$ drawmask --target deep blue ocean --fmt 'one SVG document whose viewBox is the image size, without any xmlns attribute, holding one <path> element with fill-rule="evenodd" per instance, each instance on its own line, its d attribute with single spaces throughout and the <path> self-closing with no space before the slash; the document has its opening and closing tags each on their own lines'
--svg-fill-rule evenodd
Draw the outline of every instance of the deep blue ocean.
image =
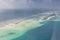
<svg viewBox="0 0 60 40">
<path fill-rule="evenodd" d="M 60 24 L 59 26 L 60 22 L 60 21 L 50 21 L 41 27 L 36 28 L 28 31 L 27 33 L 22 36 L 18 38 L 12 40 L 54 40 L 56 37 L 57 40 L 60 39 L 59 37 L 60 37 L 59 33 L 60 35 L 60 30 L 59 32 L 60 28 Z"/>
<path fill-rule="evenodd" d="M 1 15 L 0 13 L 0 21 L 3 21 L 13 19 L 20 18 L 23 17 L 21 18 L 26 17 L 33 15 L 40 14 L 50 11 L 53 11 L 49 9 L 40 9 L 32 8 L 30 9 L 14 9 L 8 10 L 8 9 L 0 11 Z"/>
</svg>

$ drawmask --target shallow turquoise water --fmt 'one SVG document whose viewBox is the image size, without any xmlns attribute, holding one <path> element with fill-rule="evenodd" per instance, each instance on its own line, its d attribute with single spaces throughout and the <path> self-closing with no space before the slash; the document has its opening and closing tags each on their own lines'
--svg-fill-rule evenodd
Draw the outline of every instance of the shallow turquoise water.
<svg viewBox="0 0 60 40">
<path fill-rule="evenodd" d="M 56 26 L 55 25 L 57 26 L 58 25 L 54 23 L 60 23 L 60 20 L 59 22 L 57 21 L 51 21 L 47 23 L 41 27 L 40 27 L 30 30 L 22 36 L 18 38 L 12 39 L 15 40 L 51 40 L 53 32 L 54 29 L 52 29 Z M 59 24 L 59 26 L 60 26 L 60 25 Z"/>
</svg>

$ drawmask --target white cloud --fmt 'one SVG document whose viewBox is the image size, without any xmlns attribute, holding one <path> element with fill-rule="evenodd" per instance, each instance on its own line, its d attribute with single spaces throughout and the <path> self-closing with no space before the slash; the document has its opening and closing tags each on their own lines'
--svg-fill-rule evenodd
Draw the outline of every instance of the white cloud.
<svg viewBox="0 0 60 40">
<path fill-rule="evenodd" d="M 45 0 L 39 1 L 41 0 L 34 0 L 36 1 L 32 0 L 0 0 L 0 9 L 13 9 L 18 8 L 19 9 L 32 8 L 53 8 L 53 7 L 57 8 L 58 6 L 57 7 L 53 6 L 56 4 L 51 0 Z M 54 4 L 53 5 L 53 3 L 54 3 Z M 60 6 L 59 6 L 59 7 L 60 7 Z"/>
<path fill-rule="evenodd" d="M 13 5 L 8 2 L 6 2 L 7 0 L 6 1 L 2 0 L 0 0 L 0 9 L 8 9 L 13 8 Z"/>
<path fill-rule="evenodd" d="M 27 8 L 29 7 L 28 4 L 27 0 L 16 0 L 18 1 L 14 1 L 14 6 L 16 6 L 16 8 L 24 8 L 22 9 Z"/>
<path fill-rule="evenodd" d="M 28 0 L 0 0 L 0 9 L 9 9 L 20 8 L 28 8 L 27 1 Z"/>
</svg>

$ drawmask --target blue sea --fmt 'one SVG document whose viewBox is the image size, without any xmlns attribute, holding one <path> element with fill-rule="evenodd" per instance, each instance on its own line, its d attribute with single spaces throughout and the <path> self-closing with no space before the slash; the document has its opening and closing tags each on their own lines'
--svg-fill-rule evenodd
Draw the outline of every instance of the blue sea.
<svg viewBox="0 0 60 40">
<path fill-rule="evenodd" d="M 34 29 L 30 30 L 23 35 L 23 36 L 13 39 L 14 40 L 57 40 L 55 39 L 59 40 L 60 38 L 59 39 L 60 35 L 59 35 L 60 33 L 59 29 L 60 31 L 60 21 L 49 21 L 49 22 L 42 26 Z M 2 11 L 1 17 L 3 18 L 0 18 L 0 21 L 8 20 L 18 18 L 24 16 L 25 17 L 30 16 L 35 14 L 44 13 L 42 12 L 52 11 L 50 10 L 46 10 L 42 9 L 44 10 L 40 9 L 32 9 L 28 10 L 6 10 L 5 12 L 5 9 L 3 13 Z"/>
<path fill-rule="evenodd" d="M 41 27 L 36 28 L 28 31 L 27 33 L 22 36 L 18 38 L 12 40 L 55 40 L 55 39 L 59 40 L 60 38 L 59 39 L 60 35 L 59 36 L 60 32 L 59 29 L 60 31 L 60 24 L 59 26 L 60 22 L 60 21 L 50 21 Z"/>
</svg>

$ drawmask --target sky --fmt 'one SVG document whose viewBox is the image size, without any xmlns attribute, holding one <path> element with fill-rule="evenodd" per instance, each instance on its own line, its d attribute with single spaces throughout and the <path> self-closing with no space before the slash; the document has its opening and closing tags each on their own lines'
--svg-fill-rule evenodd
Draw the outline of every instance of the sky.
<svg viewBox="0 0 60 40">
<path fill-rule="evenodd" d="M 60 0 L 0 0 L 0 9 L 21 9 L 34 8 L 58 8 L 59 10 L 60 6 Z"/>
<path fill-rule="evenodd" d="M 40 9 L 41 8 L 41 9 L 56 9 L 56 10 L 59 9 L 60 10 L 60 0 L 0 0 L 0 20 L 4 20 L 4 19 L 12 19 L 12 18 L 21 17 L 23 15 L 23 16 L 25 15 L 25 16 L 29 14 L 30 15 L 34 14 L 34 13 L 13 13 L 13 11 L 12 12 L 11 11 L 9 12 L 7 11 L 6 13 L 5 10 L 3 11 L 3 9 L 9 9 L 10 10 L 10 9 L 30 9 L 30 8 L 37 8 L 37 9 Z M 29 11 L 28 11 L 29 12 Z M 3 12 L 3 13 L 2 13 Z"/>
</svg>

